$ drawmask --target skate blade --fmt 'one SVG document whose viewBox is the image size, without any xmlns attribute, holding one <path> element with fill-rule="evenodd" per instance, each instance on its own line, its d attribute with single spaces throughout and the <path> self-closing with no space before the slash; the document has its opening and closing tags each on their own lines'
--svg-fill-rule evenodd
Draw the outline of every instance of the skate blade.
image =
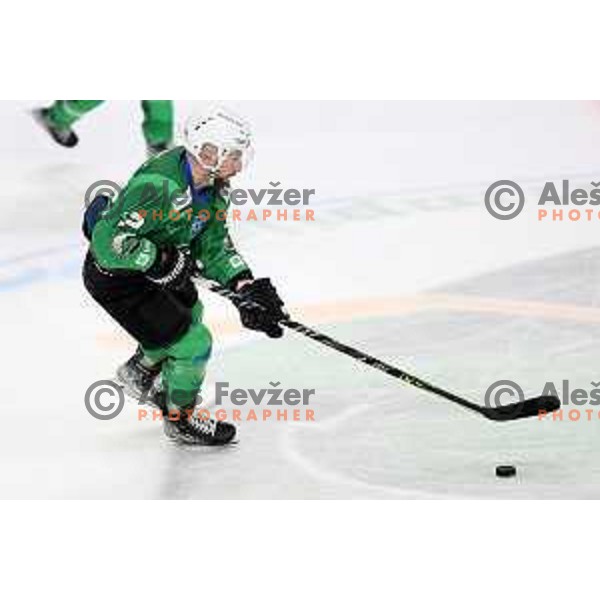
<svg viewBox="0 0 600 600">
<path fill-rule="evenodd" d="M 239 443 L 239 439 L 237 435 L 230 441 L 226 442 L 213 442 L 182 438 L 175 436 L 169 436 L 165 434 L 164 436 L 168 443 L 174 446 L 187 448 L 192 447 L 219 448 L 224 448 L 230 446 L 237 446 Z"/>
</svg>

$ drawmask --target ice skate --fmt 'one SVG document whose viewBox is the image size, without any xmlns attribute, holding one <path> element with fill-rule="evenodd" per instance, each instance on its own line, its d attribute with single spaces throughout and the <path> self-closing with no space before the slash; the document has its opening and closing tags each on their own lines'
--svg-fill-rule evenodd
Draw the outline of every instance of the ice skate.
<svg viewBox="0 0 600 600">
<path fill-rule="evenodd" d="M 64 147 L 70 148 L 76 146 L 80 140 L 72 129 L 68 127 L 64 128 L 57 127 L 50 122 L 48 115 L 49 111 L 45 108 L 40 108 L 32 111 L 32 114 L 37 123 L 41 125 L 57 143 Z"/>
<path fill-rule="evenodd" d="M 146 154 L 148 159 L 152 158 L 156 156 L 165 151 L 169 150 L 172 146 L 166 143 L 159 143 L 157 144 L 147 144 L 146 149 Z"/>
<path fill-rule="evenodd" d="M 163 411 L 163 422 L 165 435 L 171 440 L 177 443 L 193 445 L 224 445 L 234 441 L 237 431 L 235 426 L 230 423 L 209 418 L 201 418 L 195 409 L 195 405 L 180 409 L 174 408 L 168 409 L 165 391 L 155 393 L 154 402 Z"/>
<path fill-rule="evenodd" d="M 126 362 L 117 369 L 116 377 L 117 383 L 123 387 L 125 394 L 143 404 L 157 405 L 153 399 L 157 391 L 153 387 L 158 383 L 157 379 L 160 374 L 161 369 L 160 364 L 152 367 L 145 366 L 142 362 L 143 352 L 139 346 L 134 355 Z"/>
</svg>

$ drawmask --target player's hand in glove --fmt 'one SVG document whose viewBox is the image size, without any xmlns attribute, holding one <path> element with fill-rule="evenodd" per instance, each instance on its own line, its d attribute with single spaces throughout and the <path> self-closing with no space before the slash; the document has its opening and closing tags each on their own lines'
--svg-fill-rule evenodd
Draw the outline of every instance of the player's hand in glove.
<svg viewBox="0 0 600 600">
<path fill-rule="evenodd" d="M 174 290 L 182 289 L 189 281 L 194 272 L 195 266 L 194 261 L 188 251 L 182 250 L 169 245 L 158 249 L 156 260 L 152 265 L 145 273 L 146 277 L 155 284 Z"/>
<path fill-rule="evenodd" d="M 279 322 L 288 316 L 283 308 L 284 305 L 270 279 L 262 278 L 246 283 L 240 287 L 233 298 L 233 302 L 238 309 L 242 324 L 249 329 L 263 332 L 272 338 L 280 338 L 283 334 L 283 330 Z"/>
</svg>

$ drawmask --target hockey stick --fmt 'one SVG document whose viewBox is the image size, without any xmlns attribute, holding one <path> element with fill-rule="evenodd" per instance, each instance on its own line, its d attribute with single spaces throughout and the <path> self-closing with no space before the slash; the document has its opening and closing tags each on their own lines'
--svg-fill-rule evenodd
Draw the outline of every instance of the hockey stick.
<svg viewBox="0 0 600 600">
<path fill-rule="evenodd" d="M 356 360 L 398 379 L 407 384 L 434 394 L 494 421 L 511 421 L 553 412 L 561 406 L 560 400 L 555 396 L 550 395 L 534 397 L 503 406 L 490 407 L 480 405 L 434 385 L 418 377 L 354 348 L 340 342 L 299 322 L 286 317 L 280 324 L 317 342 L 331 348 Z M 207 284 L 206 280 L 195 279 L 203 288 L 208 289 L 230 300 L 235 297 L 235 293 L 217 284 Z"/>
</svg>

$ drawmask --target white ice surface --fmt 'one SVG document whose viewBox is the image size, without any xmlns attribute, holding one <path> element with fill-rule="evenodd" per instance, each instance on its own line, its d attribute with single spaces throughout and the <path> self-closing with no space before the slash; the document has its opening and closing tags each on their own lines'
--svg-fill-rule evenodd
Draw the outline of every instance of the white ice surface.
<svg viewBox="0 0 600 600">
<path fill-rule="evenodd" d="M 27 111 L 37 103 L 0 103 L 2 187 L 0 230 L 0 297 L 3 373 L 0 389 L 4 431 L 0 439 L 0 498 L 185 498 L 586 497 L 600 497 L 598 422 L 493 424 L 396 382 L 292 334 L 274 342 L 240 330 L 233 310 L 218 298 L 205 296 L 206 321 L 215 333 L 215 352 L 207 384 L 228 379 L 236 387 L 265 386 L 276 379 L 288 387 L 316 388 L 316 424 L 242 423 L 240 444 L 225 449 L 179 449 L 164 442 L 159 423 L 138 422 L 132 405 L 113 421 L 99 422 L 86 413 L 82 397 L 91 382 L 109 377 L 135 346 L 89 298 L 78 276 L 85 249 L 79 231 L 83 193 L 93 181 L 106 178 L 122 182 L 143 157 L 139 107 L 134 101 L 107 103 L 80 123 L 81 146 L 69 151 L 54 147 L 32 123 Z M 272 276 L 295 315 L 376 355 L 429 376 L 438 383 L 478 398 L 493 380 L 516 377 L 533 391 L 548 378 L 598 380 L 595 346 L 595 298 L 589 286 L 597 256 L 573 254 L 596 246 L 598 223 L 536 223 L 531 203 L 515 221 L 498 222 L 483 207 L 483 191 L 496 179 L 512 179 L 534 188 L 541 182 L 569 177 L 585 184 L 599 180 L 600 108 L 595 103 L 234 103 L 256 126 L 256 160 L 241 184 L 261 188 L 276 180 L 288 187 L 315 188 L 315 223 L 240 223 L 233 235 L 257 273 Z M 517 480 L 497 481 L 492 473 L 499 462 L 515 462 L 520 468 Z M 557 281 L 569 280 L 569 299 L 552 311 Z M 589 310 L 581 318 L 556 316 L 562 305 Z M 527 269 L 535 283 L 535 302 L 527 300 L 528 278 L 509 275 Z M 190 113 L 194 103 L 178 102 L 178 114 Z M 502 291 L 492 284 L 501 278 Z"/>
</svg>

